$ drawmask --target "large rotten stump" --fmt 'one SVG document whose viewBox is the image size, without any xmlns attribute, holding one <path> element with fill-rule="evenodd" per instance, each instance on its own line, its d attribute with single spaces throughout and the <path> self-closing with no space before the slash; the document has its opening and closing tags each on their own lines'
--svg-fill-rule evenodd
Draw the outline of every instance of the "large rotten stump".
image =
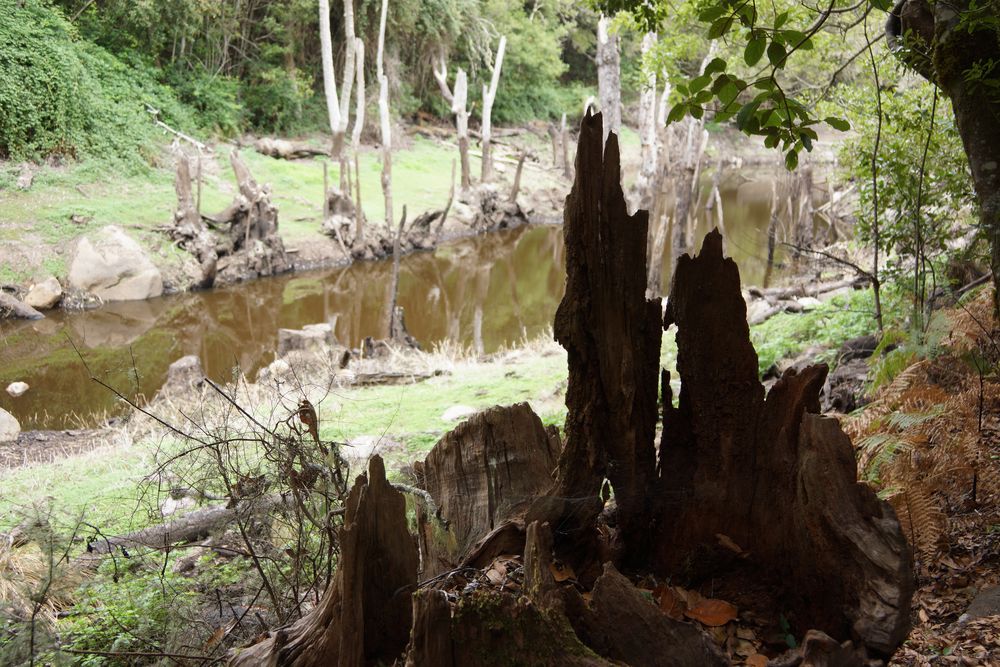
<svg viewBox="0 0 1000 667">
<path fill-rule="evenodd" d="M 643 210 L 629 217 L 620 182 L 620 160 L 617 135 L 611 134 L 602 152 L 602 116 L 589 114 L 582 122 L 577 154 L 576 180 L 566 202 L 564 218 L 567 280 L 565 294 L 555 317 L 555 338 L 568 350 L 569 374 L 567 397 L 566 445 L 560 463 L 557 497 L 573 499 L 596 498 L 605 478 L 609 479 L 619 507 L 620 535 L 630 554 L 638 556 L 646 550 L 650 536 L 648 491 L 655 477 L 655 456 L 653 442 L 657 418 L 657 390 L 661 333 L 659 299 L 647 300 L 645 267 L 648 214 Z M 552 523 L 573 532 L 593 519 L 600 505 L 587 517 L 577 505 L 564 507 L 561 517 L 549 517 Z"/>
<path fill-rule="evenodd" d="M 910 554 L 893 511 L 866 484 L 858 483 L 852 445 L 833 418 L 819 417 L 819 395 L 828 369 L 822 365 L 786 372 L 766 397 L 757 375 L 757 357 L 750 341 L 736 263 L 723 256 L 721 234 L 710 232 L 698 256 L 679 259 L 663 324 L 677 326 L 678 360 L 681 387 L 678 408 L 671 406 L 669 384 L 664 383 L 664 426 L 660 452 L 660 492 L 663 502 L 652 567 L 675 574 L 691 554 L 708 553 L 723 534 L 747 551 L 762 575 L 782 583 L 781 597 L 802 627 L 819 629 L 835 637 L 855 639 L 878 655 L 890 655 L 906 636 L 912 583 Z M 701 577 L 725 575 L 708 567 Z"/>
<path fill-rule="evenodd" d="M 404 496 L 387 482 L 383 460 L 377 455 L 372 457 L 368 475 L 359 476 L 347 499 L 344 525 L 340 532 L 341 560 L 333 581 L 317 607 L 293 625 L 271 633 L 267 639 L 237 653 L 229 664 L 247 666 L 272 665 L 303 667 L 336 665 L 342 667 L 352 667 L 370 664 L 390 664 L 404 652 L 411 624 L 411 596 L 416 587 L 418 559 L 417 549 L 407 528 Z"/>
<path fill-rule="evenodd" d="M 434 499 L 436 508 L 418 508 L 423 578 L 428 578 L 467 562 L 490 559 L 498 553 L 518 553 L 523 548 L 524 538 L 523 514 L 534 499 L 550 491 L 560 443 L 547 433 L 541 421 L 525 402 L 508 407 L 494 407 L 474 415 L 444 436 L 423 461 L 415 464 L 414 469 L 420 485 Z M 480 543 L 486 537 L 493 538 Z"/>
</svg>

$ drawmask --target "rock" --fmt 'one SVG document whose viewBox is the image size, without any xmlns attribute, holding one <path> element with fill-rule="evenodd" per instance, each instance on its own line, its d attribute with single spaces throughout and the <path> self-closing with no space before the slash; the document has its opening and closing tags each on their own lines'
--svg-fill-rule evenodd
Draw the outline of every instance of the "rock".
<svg viewBox="0 0 1000 667">
<path fill-rule="evenodd" d="M 447 422 L 463 420 L 477 413 L 478 409 L 469 406 L 459 405 L 455 405 L 450 407 L 442 414 L 441 419 Z"/>
<path fill-rule="evenodd" d="M 44 319 L 44 315 L 32 307 L 25 304 L 16 298 L 0 290 L 0 318 L 5 317 L 11 317 L 23 319 L 34 320 Z"/>
<path fill-rule="evenodd" d="M 9 395 L 16 398 L 21 396 L 28 391 L 29 387 L 27 383 L 20 381 L 16 381 L 7 386 L 6 390 Z"/>
<path fill-rule="evenodd" d="M 50 276 L 41 282 L 32 285 L 24 299 L 24 303 L 29 306 L 36 309 L 44 310 L 53 308 L 60 300 L 63 294 L 61 286 L 58 280 L 54 277 Z"/>
<path fill-rule="evenodd" d="M 19 422 L 8 412 L 0 407 L 0 443 L 15 441 L 18 437 L 21 430 Z"/>
<path fill-rule="evenodd" d="M 69 286 L 93 293 L 105 301 L 120 301 L 139 300 L 160 296 L 164 290 L 161 273 L 138 243 L 117 226 L 112 225 L 103 228 L 96 234 L 93 241 L 86 236 L 78 242 L 70 268 L 68 279 Z"/>
<path fill-rule="evenodd" d="M 1000 615 L 1000 586 L 994 586 L 992 587 L 985 587 L 980 590 L 967 609 L 958 619 L 958 624 L 964 624 L 977 619 L 993 616 Z"/>
<path fill-rule="evenodd" d="M 175 361 L 168 367 L 166 380 L 160 391 L 160 395 L 169 394 L 178 394 L 187 393 L 194 389 L 200 389 L 204 381 L 205 374 L 198 357 L 194 355 L 187 355 Z"/>
<path fill-rule="evenodd" d="M 810 297 L 801 297 L 796 300 L 798 305 L 802 308 L 803 311 L 810 311 L 822 305 L 822 301 L 814 297 Z"/>
<path fill-rule="evenodd" d="M 16 187 L 21 190 L 28 190 L 31 188 L 35 174 L 35 170 L 31 164 L 27 162 L 19 164 L 19 174 L 16 183 Z"/>
<path fill-rule="evenodd" d="M 402 448 L 400 443 L 389 439 L 383 436 L 369 435 L 362 435 L 349 439 L 340 449 L 340 454 L 350 461 L 365 461 L 375 454 L 384 455 L 388 452 Z"/>
<path fill-rule="evenodd" d="M 844 342 L 839 351 L 838 358 L 841 363 L 857 359 L 865 359 L 871 357 L 877 348 L 878 344 L 878 339 L 873 335 L 863 335 Z"/>
<path fill-rule="evenodd" d="M 257 379 L 258 383 L 274 380 L 279 380 L 288 375 L 291 370 L 291 365 L 285 360 L 280 358 L 275 360 L 269 365 L 264 367 L 258 372 Z"/>
<path fill-rule="evenodd" d="M 749 302 L 747 308 L 747 320 L 752 324 L 767 318 L 766 317 L 770 314 L 774 307 L 765 299 L 760 299 Z"/>
<path fill-rule="evenodd" d="M 282 356 L 291 351 L 296 350 L 319 352 L 324 352 L 327 348 L 335 346 L 337 342 L 332 324 L 326 323 L 307 325 L 300 330 L 290 329 L 278 329 L 277 355 Z"/>
</svg>

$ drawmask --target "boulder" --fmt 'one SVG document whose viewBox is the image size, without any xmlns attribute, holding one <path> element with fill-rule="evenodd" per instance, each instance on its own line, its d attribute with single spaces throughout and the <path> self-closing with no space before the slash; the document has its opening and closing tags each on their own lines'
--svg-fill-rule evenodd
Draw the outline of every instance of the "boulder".
<svg viewBox="0 0 1000 667">
<path fill-rule="evenodd" d="M 160 395 L 180 395 L 199 390 L 204 383 L 205 374 L 198 357 L 194 355 L 186 355 L 172 363 L 168 367 L 166 380 L 160 391 Z"/>
<path fill-rule="evenodd" d="M 0 407 L 0 443 L 16 441 L 21 430 L 19 422 L 8 412 Z"/>
<path fill-rule="evenodd" d="M 479 409 L 468 406 L 460 405 L 454 405 L 445 410 L 441 417 L 442 421 L 450 422 L 463 420 L 477 413 Z"/>
<path fill-rule="evenodd" d="M 27 305 L 35 309 L 44 310 L 50 309 L 56 306 L 61 299 L 63 294 L 62 288 L 58 280 L 54 277 L 50 276 L 44 280 L 31 286 L 23 301 Z"/>
<path fill-rule="evenodd" d="M 15 381 L 7 386 L 6 390 L 9 395 L 16 398 L 21 396 L 28 391 L 29 387 L 27 383 L 20 381 Z"/>
<path fill-rule="evenodd" d="M 105 301 L 122 301 L 139 300 L 160 296 L 163 292 L 163 283 L 161 273 L 138 243 L 117 226 L 103 227 L 92 239 L 85 237 L 78 242 L 70 268 L 68 282 L 71 287 L 93 293 Z"/>
<path fill-rule="evenodd" d="M 285 356 L 288 352 L 297 350 L 319 352 L 323 352 L 328 348 L 335 346 L 337 342 L 332 324 L 326 323 L 307 325 L 301 329 L 278 329 L 277 356 Z"/>
</svg>

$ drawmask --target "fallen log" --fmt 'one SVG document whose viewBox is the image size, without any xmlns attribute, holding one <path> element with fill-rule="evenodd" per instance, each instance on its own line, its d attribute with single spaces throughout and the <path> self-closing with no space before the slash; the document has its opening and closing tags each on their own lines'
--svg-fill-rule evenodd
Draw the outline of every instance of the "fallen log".
<svg viewBox="0 0 1000 667">
<path fill-rule="evenodd" d="M 856 276 L 852 278 L 820 283 L 811 283 L 805 282 L 796 285 L 785 287 L 766 288 L 750 287 L 748 291 L 750 295 L 758 298 L 785 299 L 808 296 L 812 297 L 845 288 L 859 289 L 869 284 L 868 278 L 864 276 Z"/>
<path fill-rule="evenodd" d="M 32 320 L 44 319 L 44 315 L 34 308 L 22 302 L 13 296 L 0 290 L 0 318 L 5 317 L 9 317 Z"/>
<path fill-rule="evenodd" d="M 319 156 L 328 156 L 330 151 L 318 149 L 302 142 L 296 142 L 282 139 L 267 137 L 261 137 L 254 142 L 254 147 L 257 152 L 273 158 L 287 160 L 309 158 Z"/>
</svg>

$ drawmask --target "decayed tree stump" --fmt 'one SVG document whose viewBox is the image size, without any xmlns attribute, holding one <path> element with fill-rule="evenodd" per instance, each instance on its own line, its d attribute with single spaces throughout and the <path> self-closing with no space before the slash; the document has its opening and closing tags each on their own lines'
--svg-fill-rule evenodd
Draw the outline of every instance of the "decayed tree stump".
<svg viewBox="0 0 1000 667">
<path fill-rule="evenodd" d="M 418 509 L 419 536 L 422 559 L 422 575 L 425 579 L 464 563 L 472 556 L 483 558 L 501 553 L 519 553 L 523 547 L 523 514 L 533 500 L 549 491 L 553 480 L 551 474 L 556 466 L 559 444 L 546 433 L 541 421 L 525 402 L 508 407 L 496 407 L 476 414 L 444 436 L 423 461 L 415 464 L 414 471 L 420 485 L 434 498 L 436 507 L 430 510 L 434 517 L 423 507 Z M 488 535 L 501 540 L 505 550 L 494 552 L 478 542 Z"/>
<path fill-rule="evenodd" d="M 905 639 L 913 583 L 908 549 L 891 508 L 857 479 L 852 447 L 836 421 L 815 414 L 826 368 L 818 366 L 784 374 L 766 397 L 759 379 L 735 262 L 723 257 L 721 235 L 709 233 L 699 256 L 680 258 L 662 324 L 657 300 L 645 300 L 646 214 L 628 217 L 619 181 L 617 140 L 601 145 L 601 116 L 584 118 L 576 165 L 577 180 L 566 207 L 567 291 L 557 315 L 555 333 L 569 352 L 567 442 L 552 476 L 558 448 L 527 405 L 496 408 L 476 416 L 442 439 L 415 471 L 428 498 L 418 512 L 425 589 L 413 595 L 416 553 L 406 530 L 402 498 L 385 483 L 381 460 L 373 460 L 370 484 L 362 476 L 348 503 L 341 567 L 333 585 L 316 612 L 237 657 L 242 664 L 318 664 L 352 664 L 402 658 L 407 665 L 725 665 L 727 660 L 701 627 L 667 617 L 621 571 L 707 589 L 758 617 L 784 614 L 806 646 L 779 664 L 877 665 Z M 657 456 L 655 440 L 660 329 L 676 325 L 681 392 L 674 408 L 667 373 L 663 373 L 663 433 Z M 460 584 L 446 595 L 434 588 L 454 576 L 471 576 L 478 584 Z M 511 562 L 520 562 L 520 584 L 510 585 Z M 399 607 L 404 599 L 413 609 L 404 614 Z"/>
<path fill-rule="evenodd" d="M 648 212 L 640 211 L 629 217 L 620 182 L 620 162 L 617 136 L 612 134 L 602 152 L 601 115 L 583 119 L 577 152 L 576 181 L 566 202 L 564 218 L 567 275 L 566 292 L 555 316 L 554 337 L 567 349 L 569 361 L 567 399 L 566 444 L 559 467 L 559 484 L 555 496 L 570 499 L 596 498 L 605 478 L 609 479 L 619 506 L 621 537 L 633 555 L 645 551 L 651 533 L 645 509 L 649 487 L 656 474 L 653 441 L 657 419 L 657 392 L 661 332 L 659 299 L 647 300 L 645 267 Z M 565 527 L 564 533 L 574 532 L 594 519 L 601 506 L 593 505 L 591 517 L 581 513 L 578 504 L 568 502 L 561 515 L 548 517 L 552 524 Z"/>
<path fill-rule="evenodd" d="M 303 667 L 332 665 L 351 667 L 377 663 L 390 664 L 403 653 L 409 637 L 411 622 L 411 596 L 416 586 L 418 559 L 417 549 L 407 529 L 404 496 L 387 482 L 383 460 L 377 455 L 371 458 L 368 475 L 359 476 L 347 499 L 345 521 L 340 533 L 341 558 L 334 580 L 317 607 L 293 625 L 271 633 L 267 639 L 237 653 L 229 664 L 250 666 L 273 665 Z"/>
<path fill-rule="evenodd" d="M 278 210 L 271 201 L 269 188 L 257 184 L 236 151 L 230 154 L 230 162 L 237 180 L 239 192 L 230 206 L 215 215 L 199 214 L 193 201 L 189 160 L 181 155 L 178 159 L 175 186 L 178 202 L 173 224 L 166 229 L 171 237 L 195 256 L 201 266 L 199 286 L 203 288 L 281 273 L 291 269 L 291 265 L 278 232 Z"/>
<path fill-rule="evenodd" d="M 893 512 L 866 484 L 858 483 L 852 445 L 833 418 L 818 417 L 820 392 L 828 369 L 823 365 L 785 373 L 766 397 L 757 375 L 757 357 L 750 341 L 736 263 L 723 257 L 721 234 L 711 232 L 697 257 L 682 256 L 677 267 L 664 320 L 665 326 L 676 325 L 681 386 L 678 408 L 671 407 L 669 384 L 664 382 L 664 425 L 660 453 L 659 495 L 663 498 L 653 568 L 674 573 L 687 557 L 718 543 L 717 534 L 726 535 L 751 554 L 752 562 L 786 588 L 783 598 L 804 628 L 816 628 L 838 638 L 853 637 L 878 655 L 890 655 L 906 636 L 912 583 L 910 554 Z"/>
</svg>

